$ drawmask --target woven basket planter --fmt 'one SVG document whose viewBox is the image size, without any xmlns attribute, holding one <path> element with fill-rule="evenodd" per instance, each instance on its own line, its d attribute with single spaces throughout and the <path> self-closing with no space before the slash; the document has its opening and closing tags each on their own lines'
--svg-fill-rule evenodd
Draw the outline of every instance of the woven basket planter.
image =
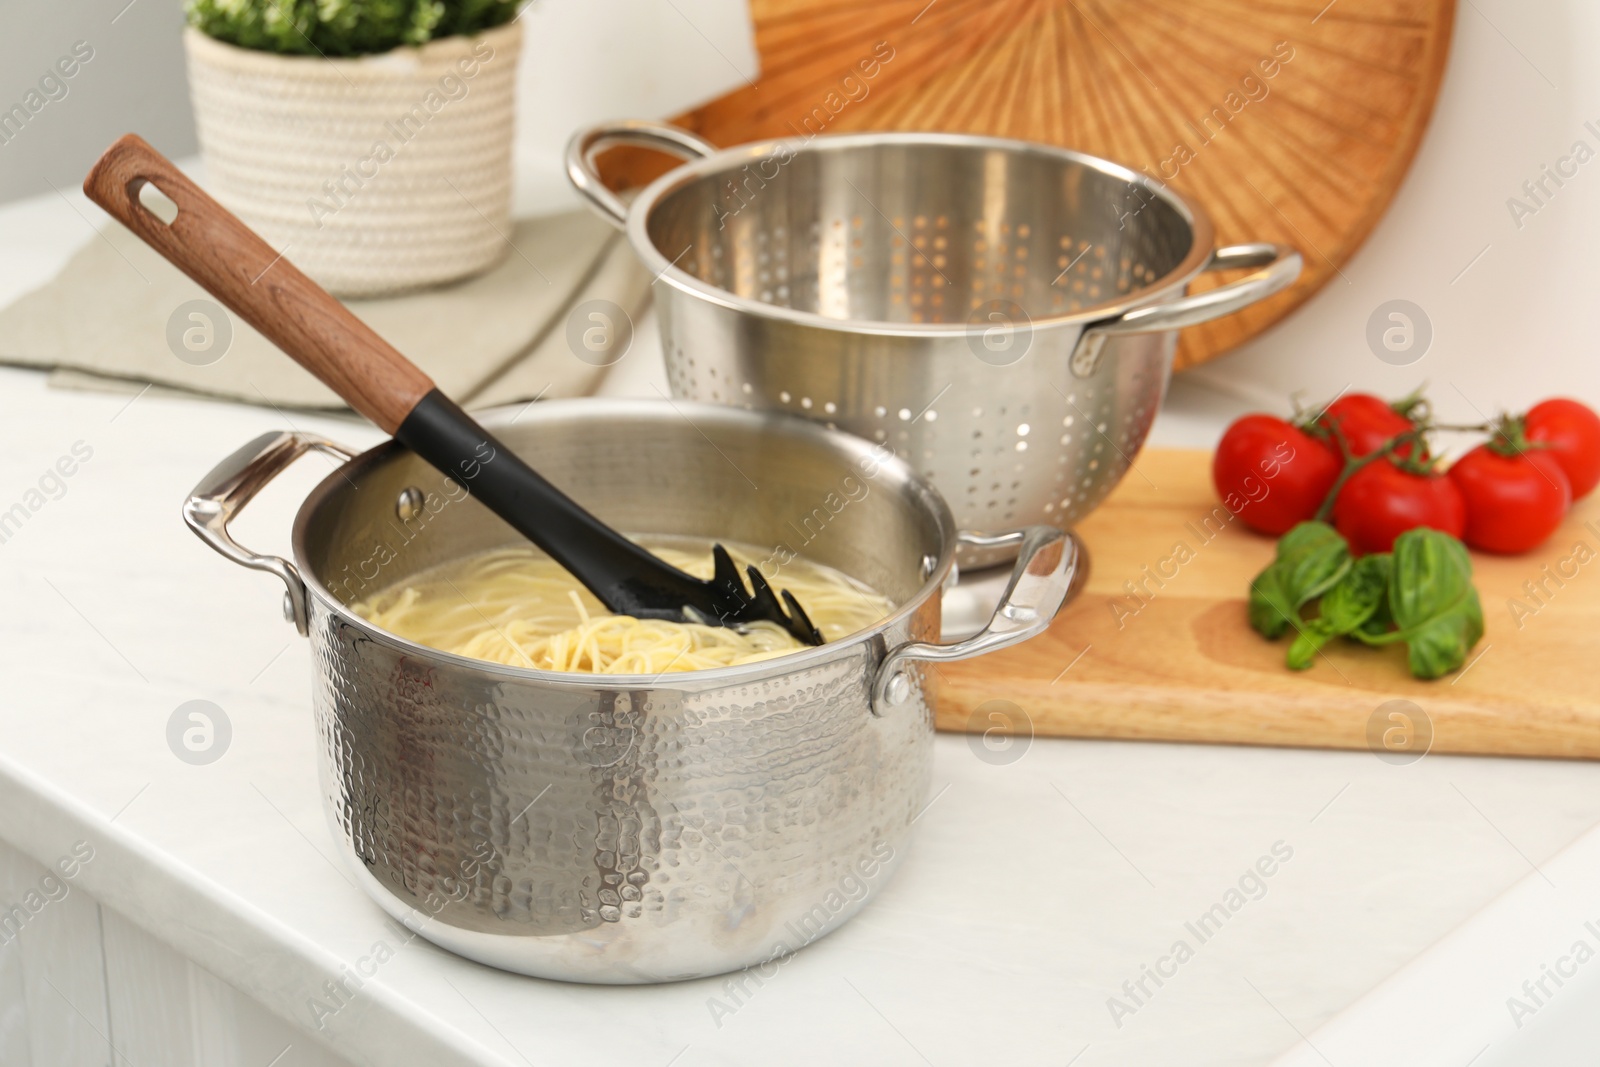
<svg viewBox="0 0 1600 1067">
<path fill-rule="evenodd" d="M 221 43 L 189 27 L 185 35 L 191 91 L 209 190 L 324 288 L 342 296 L 376 296 L 441 284 L 484 271 L 507 255 L 509 226 L 515 77 L 522 27 L 514 22 L 472 37 L 452 37 L 375 56 L 341 59 L 276 55 Z"/>
</svg>

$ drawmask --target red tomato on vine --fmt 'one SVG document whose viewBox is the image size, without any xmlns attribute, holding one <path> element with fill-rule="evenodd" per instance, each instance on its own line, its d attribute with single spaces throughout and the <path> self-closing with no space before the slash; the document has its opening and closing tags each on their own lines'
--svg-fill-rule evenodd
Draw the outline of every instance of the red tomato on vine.
<svg viewBox="0 0 1600 1067">
<path fill-rule="evenodd" d="M 1568 477 L 1573 498 L 1580 499 L 1587 495 L 1600 483 L 1600 415 L 1581 402 L 1565 398 L 1552 398 L 1535 405 L 1523 418 L 1524 432 L 1529 443 L 1546 446 L 1544 450 L 1560 465 Z"/>
<path fill-rule="evenodd" d="M 1213 459 L 1213 483 L 1224 505 L 1250 528 L 1276 537 L 1315 514 L 1339 474 L 1342 463 L 1320 443 L 1288 421 L 1268 415 L 1254 414 L 1239 418 L 1224 432 Z"/>
<path fill-rule="evenodd" d="M 1341 439 L 1351 455 L 1358 458 L 1375 452 L 1396 436 L 1416 429 L 1417 425 L 1404 411 L 1417 411 L 1421 402 L 1418 398 L 1407 398 L 1394 405 L 1372 394 L 1355 393 L 1342 395 L 1327 406 L 1313 424 L 1327 446 L 1342 459 L 1340 444 Z M 1409 442 L 1400 448 L 1401 454 L 1410 454 L 1412 447 Z"/>
<path fill-rule="evenodd" d="M 1407 469 L 1414 464 L 1386 457 L 1370 461 L 1352 474 L 1341 488 L 1332 508 L 1332 523 L 1357 555 L 1390 551 L 1398 534 L 1419 526 L 1427 526 L 1461 538 L 1466 522 L 1466 506 L 1458 487 L 1447 477 L 1421 469 Z"/>
<path fill-rule="evenodd" d="M 1544 542 L 1558 527 L 1571 504 L 1573 494 L 1570 481 L 1556 451 L 1527 440 L 1522 419 L 1504 418 L 1490 440 L 1472 449 L 1452 466 L 1448 475 L 1460 491 L 1467 507 L 1467 521 L 1463 538 L 1473 549 L 1508 554 L 1525 552 Z"/>
</svg>

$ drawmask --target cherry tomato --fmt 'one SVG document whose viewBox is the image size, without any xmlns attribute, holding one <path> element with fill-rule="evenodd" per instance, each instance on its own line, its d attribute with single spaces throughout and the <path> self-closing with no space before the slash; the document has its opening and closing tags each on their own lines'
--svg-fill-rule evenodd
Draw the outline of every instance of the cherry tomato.
<svg viewBox="0 0 1600 1067">
<path fill-rule="evenodd" d="M 1509 554 L 1525 552 L 1544 542 L 1561 522 L 1571 504 L 1571 486 L 1558 457 L 1541 448 L 1507 454 L 1488 444 L 1481 444 L 1453 464 L 1447 476 L 1457 486 L 1466 505 L 1466 523 L 1463 539 L 1471 547 L 1490 552 Z"/>
<path fill-rule="evenodd" d="M 1368 463 L 1349 478 L 1341 489 L 1332 510 L 1333 523 L 1357 555 L 1391 551 L 1396 536 L 1409 529 L 1424 525 L 1461 538 L 1466 524 L 1466 506 L 1457 485 L 1444 475 L 1422 475 L 1406 471 L 1387 458 Z"/>
<path fill-rule="evenodd" d="M 1287 421 L 1263 413 L 1241 417 L 1224 432 L 1213 459 L 1214 486 L 1224 505 L 1249 527 L 1276 537 L 1315 514 L 1341 471 L 1341 462 L 1316 440 Z"/>
<path fill-rule="evenodd" d="M 1317 420 L 1316 425 L 1326 433 L 1325 444 L 1336 456 L 1340 455 L 1338 439 L 1333 430 L 1336 425 L 1353 456 L 1360 457 L 1374 452 L 1395 436 L 1415 428 L 1413 422 L 1395 410 L 1388 402 L 1372 394 L 1354 393 L 1341 396 L 1331 403 Z M 1406 445 L 1399 449 L 1402 455 L 1409 454 L 1412 446 Z"/>
<path fill-rule="evenodd" d="M 1529 410 L 1524 419 L 1526 437 L 1529 441 L 1547 445 L 1544 451 L 1553 457 L 1568 477 L 1573 499 L 1580 499 L 1590 493 L 1600 482 L 1600 418 L 1592 409 L 1578 401 L 1564 398 L 1544 400 Z"/>
</svg>

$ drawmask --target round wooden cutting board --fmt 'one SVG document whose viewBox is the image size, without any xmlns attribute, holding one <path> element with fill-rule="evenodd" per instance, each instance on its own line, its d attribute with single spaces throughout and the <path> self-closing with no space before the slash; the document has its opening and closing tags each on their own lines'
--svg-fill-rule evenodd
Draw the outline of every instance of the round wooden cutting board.
<svg viewBox="0 0 1600 1067">
<path fill-rule="evenodd" d="M 772 137 L 880 129 L 953 130 L 1029 139 L 1080 149 L 1140 169 L 1200 203 L 1214 218 L 1220 244 L 1264 240 L 1286 242 L 1305 253 L 1306 271 L 1293 289 L 1240 313 L 1183 332 L 1177 363 L 1181 370 L 1225 352 L 1279 320 L 1329 280 L 1354 253 L 1385 210 L 1413 157 L 1434 104 L 1450 41 L 1456 0 L 879 0 L 750 0 L 762 72 L 758 81 L 673 120 L 723 146 Z M 625 185 L 663 169 L 661 158 L 615 153 L 606 170 Z M 1210 275 L 1197 288 L 1226 280 Z"/>
</svg>

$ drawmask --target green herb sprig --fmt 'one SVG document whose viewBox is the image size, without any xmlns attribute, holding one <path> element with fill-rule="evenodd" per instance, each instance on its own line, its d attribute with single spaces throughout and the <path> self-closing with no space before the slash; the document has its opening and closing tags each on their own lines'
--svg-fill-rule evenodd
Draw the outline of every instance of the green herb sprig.
<svg viewBox="0 0 1600 1067">
<path fill-rule="evenodd" d="M 418 46 L 442 37 L 475 34 L 507 22 L 516 16 L 519 0 L 184 0 L 188 23 L 212 38 L 249 49 L 289 55 L 353 56 L 386 52 L 402 46 Z"/>
<path fill-rule="evenodd" d="M 1405 643 L 1410 671 L 1416 678 L 1433 679 L 1460 668 L 1485 630 L 1480 598 L 1472 582 L 1471 560 L 1463 543 L 1448 534 L 1423 526 L 1403 532 L 1395 541 L 1393 552 L 1352 559 L 1346 541 L 1330 525 L 1314 520 L 1298 524 L 1280 539 L 1275 560 L 1251 583 L 1249 614 L 1251 626 L 1271 640 L 1293 629 L 1296 634 L 1285 658 L 1290 669 L 1308 669 L 1323 646 L 1341 635 L 1372 646 Z M 1317 615 L 1306 619 L 1304 610 L 1315 605 Z"/>
</svg>

